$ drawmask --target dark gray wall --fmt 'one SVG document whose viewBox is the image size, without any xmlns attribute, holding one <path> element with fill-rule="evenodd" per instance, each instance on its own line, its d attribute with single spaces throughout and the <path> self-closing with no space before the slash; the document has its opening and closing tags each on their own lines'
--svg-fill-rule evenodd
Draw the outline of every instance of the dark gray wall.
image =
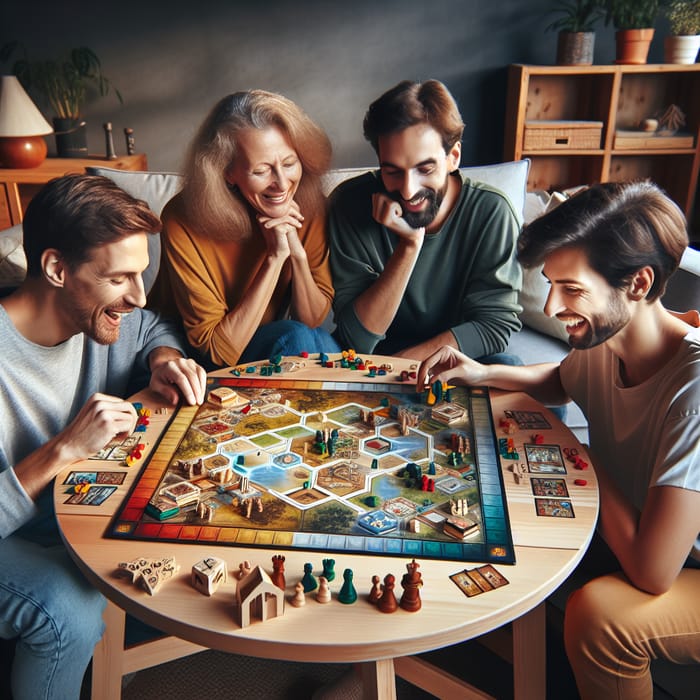
<svg viewBox="0 0 700 700">
<path fill-rule="evenodd" d="M 361 122 L 368 103 L 400 80 L 436 78 L 445 82 L 457 99 L 467 126 L 463 143 L 464 164 L 492 163 L 502 159 L 507 64 L 514 62 L 552 64 L 557 36 L 542 29 L 553 18 L 546 14 L 555 0 L 333 0 L 265 0 L 187 0 L 124 0 L 114 3 L 80 0 L 3 2 L 0 11 L 0 41 L 21 40 L 32 57 L 52 57 L 71 47 L 87 45 L 101 58 L 104 72 L 119 88 L 125 100 L 121 106 L 113 95 L 90 101 L 83 113 L 89 123 L 89 146 L 91 153 L 104 153 L 103 121 L 113 122 L 117 154 L 125 153 L 124 126 L 134 128 L 137 150 L 147 153 L 151 170 L 178 170 L 187 143 L 211 106 L 221 97 L 233 91 L 257 87 L 279 92 L 293 99 L 327 130 L 334 145 L 334 164 L 340 168 L 374 163 L 373 153 L 361 136 Z M 601 27 L 597 34 L 596 63 L 611 62 L 615 51 L 612 30 Z M 661 36 L 655 38 L 649 62 L 661 59 Z"/>
</svg>

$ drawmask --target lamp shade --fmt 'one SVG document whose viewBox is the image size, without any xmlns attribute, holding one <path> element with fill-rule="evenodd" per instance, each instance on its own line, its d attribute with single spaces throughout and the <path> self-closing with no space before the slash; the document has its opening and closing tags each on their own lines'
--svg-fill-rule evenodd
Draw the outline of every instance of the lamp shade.
<svg viewBox="0 0 700 700">
<path fill-rule="evenodd" d="M 0 77 L 0 166 L 7 168 L 29 168 L 39 166 L 46 157 L 47 147 L 43 135 L 52 133 L 53 129 L 45 119 L 22 87 L 17 77 L 4 75 Z"/>
</svg>

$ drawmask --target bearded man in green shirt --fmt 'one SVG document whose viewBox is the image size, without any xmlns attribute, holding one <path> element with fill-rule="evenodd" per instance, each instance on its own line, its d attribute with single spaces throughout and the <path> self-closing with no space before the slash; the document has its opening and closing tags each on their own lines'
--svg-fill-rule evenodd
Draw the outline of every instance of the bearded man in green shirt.
<svg viewBox="0 0 700 700">
<path fill-rule="evenodd" d="M 361 353 L 377 353 L 423 360 L 442 345 L 449 345 L 472 357 L 488 361 L 506 349 L 510 335 L 520 329 L 518 296 L 523 276 L 515 255 L 519 219 L 508 198 L 496 189 L 470 180 L 459 172 L 463 123 L 454 99 L 442 82 L 430 80 L 423 82 L 402 81 L 371 104 L 364 120 L 364 133 L 379 157 L 379 169 L 341 183 L 331 196 L 329 223 L 331 269 L 335 291 L 334 308 L 337 338 L 341 345 Z"/>
</svg>

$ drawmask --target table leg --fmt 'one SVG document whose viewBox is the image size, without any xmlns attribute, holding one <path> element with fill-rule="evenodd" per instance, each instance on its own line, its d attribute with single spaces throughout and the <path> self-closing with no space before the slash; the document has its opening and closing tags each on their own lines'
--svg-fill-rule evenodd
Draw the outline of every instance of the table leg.
<svg viewBox="0 0 700 700">
<path fill-rule="evenodd" d="M 125 612 L 109 600 L 103 615 L 105 626 L 105 631 L 102 638 L 95 647 L 93 655 L 92 680 L 92 700 L 120 700 L 122 687 L 124 647 Z"/>
<path fill-rule="evenodd" d="M 393 659 L 386 659 L 377 661 L 361 663 L 360 665 L 363 688 L 363 700 L 396 700 L 396 688 Z"/>
<path fill-rule="evenodd" d="M 513 649 L 514 700 L 540 700 L 546 696 L 546 634 L 545 603 L 541 603 L 529 612 L 512 622 Z"/>
</svg>

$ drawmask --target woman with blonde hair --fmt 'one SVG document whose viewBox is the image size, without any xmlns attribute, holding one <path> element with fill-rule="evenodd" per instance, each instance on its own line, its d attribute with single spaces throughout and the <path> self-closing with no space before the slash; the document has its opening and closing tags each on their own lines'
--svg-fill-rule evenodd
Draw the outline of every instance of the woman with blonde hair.
<svg viewBox="0 0 700 700">
<path fill-rule="evenodd" d="M 162 254 L 158 279 L 148 304 L 182 319 L 190 344 L 211 367 L 231 365 L 303 352 L 334 352 L 340 349 L 330 335 L 319 327 L 329 312 L 333 296 L 326 233 L 326 204 L 320 181 L 330 164 L 331 148 L 327 135 L 296 104 L 281 95 L 261 90 L 237 92 L 221 99 L 205 119 L 190 146 L 185 164 L 183 189 L 163 209 Z"/>
</svg>

